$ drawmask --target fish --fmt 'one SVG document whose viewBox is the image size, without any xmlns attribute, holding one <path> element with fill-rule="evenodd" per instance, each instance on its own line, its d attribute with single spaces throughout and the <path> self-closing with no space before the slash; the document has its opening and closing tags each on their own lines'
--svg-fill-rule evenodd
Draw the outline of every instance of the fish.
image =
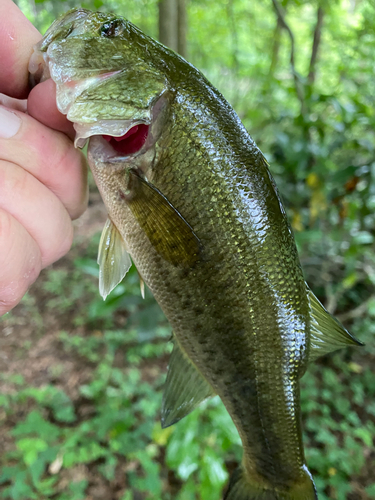
<svg viewBox="0 0 375 500">
<path fill-rule="evenodd" d="M 163 310 L 173 330 L 173 347 L 167 373 L 161 412 L 161 426 L 167 427 L 181 420 L 203 401 L 215 395 L 221 398 L 239 433 L 243 447 L 243 460 L 230 479 L 224 500 L 317 500 L 317 491 L 304 457 L 300 404 L 300 380 L 311 361 L 342 347 L 363 345 L 328 313 L 305 282 L 292 231 L 267 161 L 227 101 L 196 68 L 173 51 L 146 35 L 129 21 L 116 15 L 77 9 L 70 11 L 55 21 L 35 48 L 29 67 L 33 85 L 50 77 L 56 82 L 57 107 L 75 125 L 75 146 L 81 148 L 88 142 L 88 162 L 108 212 L 108 220 L 103 230 L 98 253 L 100 292 L 104 299 L 124 277 L 133 262 L 138 271 L 143 291 L 145 283 Z"/>
</svg>

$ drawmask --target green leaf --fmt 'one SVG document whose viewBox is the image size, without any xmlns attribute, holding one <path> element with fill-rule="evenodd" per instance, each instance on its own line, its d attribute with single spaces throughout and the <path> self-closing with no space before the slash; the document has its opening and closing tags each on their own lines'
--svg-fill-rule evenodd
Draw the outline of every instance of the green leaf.
<svg viewBox="0 0 375 500">
<path fill-rule="evenodd" d="M 373 484 L 366 487 L 365 490 L 367 494 L 368 495 L 372 498 L 375 498 L 375 483 L 373 483 Z"/>
<path fill-rule="evenodd" d="M 17 448 L 23 453 L 23 460 L 25 464 L 29 466 L 33 464 L 38 458 L 39 453 L 49 448 L 47 442 L 42 439 L 38 438 L 24 438 L 17 441 L 16 444 Z"/>
</svg>

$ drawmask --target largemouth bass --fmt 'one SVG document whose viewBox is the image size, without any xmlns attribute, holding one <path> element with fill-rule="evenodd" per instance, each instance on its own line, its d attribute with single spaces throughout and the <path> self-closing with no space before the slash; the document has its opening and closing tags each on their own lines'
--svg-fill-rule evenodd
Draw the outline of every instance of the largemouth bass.
<svg viewBox="0 0 375 500">
<path fill-rule="evenodd" d="M 219 395 L 237 428 L 243 444 L 243 463 L 232 476 L 225 500 L 312 500 L 317 498 L 315 486 L 305 463 L 300 417 L 299 382 L 309 362 L 321 355 L 347 345 L 361 345 L 323 307 L 305 283 L 291 229 L 266 160 L 229 104 L 198 70 L 175 53 L 144 34 L 127 20 L 112 15 L 74 9 L 55 22 L 35 49 L 29 68 L 35 82 L 51 77 L 57 84 L 57 106 L 74 124 L 76 131 L 75 145 L 82 148 L 89 139 L 88 160 L 109 215 L 99 247 L 100 291 L 104 298 L 124 276 L 133 261 L 141 277 L 151 290 L 173 328 L 174 346 L 169 365 L 162 410 L 162 425 L 166 427 L 180 420 L 205 399 L 215 394 Z"/>
</svg>

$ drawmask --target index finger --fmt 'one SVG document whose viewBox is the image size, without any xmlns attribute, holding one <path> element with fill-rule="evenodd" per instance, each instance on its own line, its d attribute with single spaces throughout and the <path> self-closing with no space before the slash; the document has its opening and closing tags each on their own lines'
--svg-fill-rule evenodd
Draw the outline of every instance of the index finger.
<svg viewBox="0 0 375 500">
<path fill-rule="evenodd" d="M 33 46 L 38 42 L 41 36 L 37 29 L 33 26 L 14 3 L 12 0 L 0 0 L 0 92 L 13 97 L 19 98 L 23 98 L 27 97 L 29 88 L 28 83 L 28 62 L 33 50 Z"/>
</svg>

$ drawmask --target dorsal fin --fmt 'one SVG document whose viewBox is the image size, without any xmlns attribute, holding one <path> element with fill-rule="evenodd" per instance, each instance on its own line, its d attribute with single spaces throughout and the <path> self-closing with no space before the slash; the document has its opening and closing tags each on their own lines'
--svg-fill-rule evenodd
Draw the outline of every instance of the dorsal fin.
<svg viewBox="0 0 375 500">
<path fill-rule="evenodd" d="M 311 313 L 311 323 L 310 350 L 309 361 L 313 361 L 318 357 L 350 345 L 355 346 L 360 346 L 364 345 L 345 329 L 341 323 L 326 310 L 315 296 L 311 290 L 307 290 L 310 303 Z"/>
<path fill-rule="evenodd" d="M 194 410 L 199 404 L 208 398 L 214 396 L 214 392 L 212 388 L 188 357 L 179 346 L 177 340 L 174 338 L 174 345 L 169 364 L 167 377 L 163 397 L 161 423 L 163 429 L 177 422 Z"/>
</svg>

